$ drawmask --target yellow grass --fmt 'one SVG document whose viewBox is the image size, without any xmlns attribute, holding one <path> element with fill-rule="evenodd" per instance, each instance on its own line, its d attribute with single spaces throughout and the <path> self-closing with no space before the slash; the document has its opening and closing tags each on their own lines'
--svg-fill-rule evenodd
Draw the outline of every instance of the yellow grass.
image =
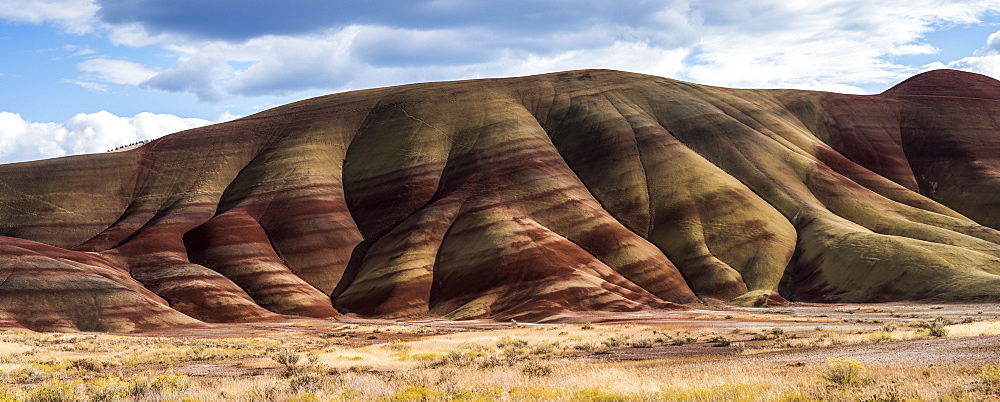
<svg viewBox="0 0 1000 402">
<path fill-rule="evenodd" d="M 267 332 L 245 337 L 150 337 L 95 334 L 43 334 L 19 331 L 0 331 L 0 401 L 69 400 L 309 401 L 480 400 L 654 401 L 875 400 L 979 400 L 1000 398 L 1000 371 L 995 366 L 951 366 L 943 355 L 941 365 L 864 366 L 847 356 L 831 355 L 833 363 L 773 364 L 757 359 L 773 351 L 823 348 L 928 338 L 923 319 L 858 329 L 854 323 L 830 322 L 811 329 L 780 329 L 794 321 L 780 315 L 771 329 L 757 322 L 755 329 L 719 328 L 717 320 L 680 326 L 668 323 L 530 325 L 459 331 L 415 325 L 335 325 L 318 332 L 303 324 L 298 332 Z M 681 351 L 691 348 L 721 352 L 714 355 L 699 354 L 635 361 L 616 361 L 610 358 L 620 351 Z M 946 326 L 949 338 L 1000 333 L 1000 322 L 989 319 Z M 865 374 L 837 381 L 838 367 Z"/>
<path fill-rule="evenodd" d="M 978 321 L 969 323 L 950 325 L 946 327 L 949 332 L 949 336 L 954 337 L 972 336 L 993 335 L 1000 334 L 1000 321 L 991 319 L 991 320 Z"/>
</svg>

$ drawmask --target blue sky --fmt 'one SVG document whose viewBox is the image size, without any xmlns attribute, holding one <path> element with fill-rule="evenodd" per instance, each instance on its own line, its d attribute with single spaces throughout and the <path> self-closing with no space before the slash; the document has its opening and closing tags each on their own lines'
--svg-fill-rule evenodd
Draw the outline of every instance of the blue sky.
<svg viewBox="0 0 1000 402">
<path fill-rule="evenodd" d="M 608 68 L 651 74 L 705 84 L 749 88 L 798 88 L 862 94 L 878 93 L 912 75 L 935 68 L 954 68 L 1000 77 L 1000 0 L 931 0 L 893 1 L 863 0 L 630 1 L 554 0 L 374 0 L 0 0 L 0 163 L 95 152 L 197 126 L 223 121 L 308 97 L 351 90 L 417 82 L 525 75 L 584 68 Z"/>
</svg>

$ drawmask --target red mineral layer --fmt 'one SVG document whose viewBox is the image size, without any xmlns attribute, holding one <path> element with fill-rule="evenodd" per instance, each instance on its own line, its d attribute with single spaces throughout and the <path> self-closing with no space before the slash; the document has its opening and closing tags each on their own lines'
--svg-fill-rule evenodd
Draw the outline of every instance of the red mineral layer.
<svg viewBox="0 0 1000 402">
<path fill-rule="evenodd" d="M 0 324 L 40 330 L 125 332 L 220 323 L 271 320 L 287 316 L 334 318 L 344 314 L 389 318 L 438 316 L 454 319 L 486 318 L 545 321 L 600 311 L 676 310 L 711 302 L 764 307 L 792 301 L 866 302 L 897 300 L 996 300 L 1000 293 L 1000 82 L 978 74 L 941 70 L 916 75 L 880 95 L 858 96 L 795 90 L 741 90 L 702 86 L 658 77 L 606 70 L 585 70 L 516 78 L 418 84 L 330 95 L 297 102 L 234 121 L 173 134 L 131 150 L 0 166 Z"/>
</svg>

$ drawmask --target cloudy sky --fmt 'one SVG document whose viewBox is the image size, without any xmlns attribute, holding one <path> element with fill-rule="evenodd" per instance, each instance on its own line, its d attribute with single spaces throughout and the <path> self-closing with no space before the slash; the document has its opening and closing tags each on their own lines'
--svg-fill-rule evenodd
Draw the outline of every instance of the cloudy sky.
<svg viewBox="0 0 1000 402">
<path fill-rule="evenodd" d="M 273 106 L 328 93 L 416 82 L 524 75 L 584 68 L 609 68 L 650 74 L 712 85 L 753 88 L 799 88 L 861 94 L 878 93 L 911 75 L 934 68 L 956 68 L 1000 78 L 1000 0 L 751 0 L 737 1 L 709 0 L 431 0 L 0 0 L 0 163 L 95 152 L 189 128 L 248 115 Z"/>
</svg>

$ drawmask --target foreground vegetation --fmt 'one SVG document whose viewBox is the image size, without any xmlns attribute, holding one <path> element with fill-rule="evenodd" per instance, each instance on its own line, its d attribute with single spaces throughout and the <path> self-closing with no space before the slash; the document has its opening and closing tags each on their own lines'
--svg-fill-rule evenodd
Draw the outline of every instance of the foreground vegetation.
<svg viewBox="0 0 1000 402">
<path fill-rule="evenodd" d="M 863 364 L 853 356 L 838 355 L 837 345 L 871 345 L 908 340 L 1000 334 L 1000 324 L 995 317 L 977 316 L 962 320 L 894 317 L 898 320 L 775 317 L 771 322 L 736 315 L 704 318 L 704 325 L 660 323 L 532 325 L 512 323 L 483 328 L 446 324 L 335 324 L 328 327 L 265 332 L 246 337 L 202 334 L 160 337 L 95 334 L 42 334 L 23 331 L 0 332 L 0 401 L 151 400 L 305 401 L 534 400 L 608 401 L 627 400 L 675 401 L 941 400 L 1000 400 L 1000 364 L 949 364 L 948 356 L 941 356 L 940 364 Z M 768 357 L 782 350 L 830 350 L 828 358 L 790 363 L 771 361 Z M 806 329 L 803 323 L 819 323 Z"/>
</svg>

